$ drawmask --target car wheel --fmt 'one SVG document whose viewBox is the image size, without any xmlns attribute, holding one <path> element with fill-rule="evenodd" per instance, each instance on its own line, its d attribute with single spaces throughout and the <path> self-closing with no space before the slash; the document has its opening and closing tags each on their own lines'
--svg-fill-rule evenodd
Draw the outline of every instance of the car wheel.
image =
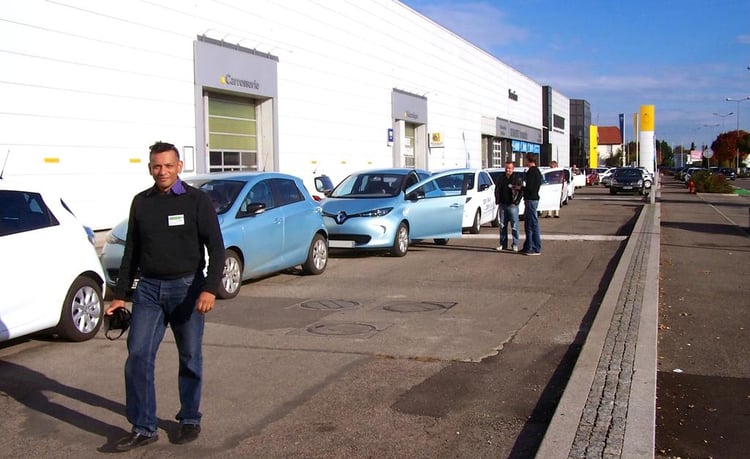
<svg viewBox="0 0 750 459">
<path fill-rule="evenodd" d="M 651 181 L 648 181 L 648 180 L 644 182 L 644 188 L 649 189 L 650 189 L 652 185 Z"/>
<path fill-rule="evenodd" d="M 323 273 L 327 265 L 328 255 L 328 245 L 324 236 L 318 233 L 314 236 L 310 245 L 307 258 L 305 262 L 302 266 L 303 273 L 311 275 L 317 275 Z"/>
<path fill-rule="evenodd" d="M 239 292 L 242 280 L 241 277 L 243 269 L 242 262 L 237 252 L 231 249 L 226 250 L 224 268 L 217 296 L 222 299 L 228 299 L 236 297 Z"/>
<path fill-rule="evenodd" d="M 409 240 L 409 231 L 407 226 L 405 222 L 401 222 L 398 227 L 394 240 L 393 244 L 390 250 L 390 255 L 397 257 L 401 257 L 405 256 L 408 250 Z"/>
<path fill-rule="evenodd" d="M 480 233 L 481 221 L 481 214 L 480 210 L 477 210 L 475 214 L 474 219 L 472 225 L 469 230 L 470 234 L 478 234 Z"/>
<path fill-rule="evenodd" d="M 434 239 L 434 243 L 437 245 L 447 245 L 449 240 L 450 239 Z"/>
<path fill-rule="evenodd" d="M 80 342 L 93 338 L 101 327 L 103 314 L 101 286 L 91 278 L 80 276 L 72 283 L 63 302 L 61 316 L 56 331 L 62 338 L 72 341 Z"/>
</svg>

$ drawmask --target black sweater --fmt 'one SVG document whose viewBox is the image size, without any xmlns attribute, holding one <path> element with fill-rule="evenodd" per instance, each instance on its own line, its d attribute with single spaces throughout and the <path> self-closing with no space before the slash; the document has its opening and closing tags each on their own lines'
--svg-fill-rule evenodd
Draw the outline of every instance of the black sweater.
<svg viewBox="0 0 750 459">
<path fill-rule="evenodd" d="M 525 201 L 536 200 L 538 201 L 540 199 L 539 195 L 539 191 L 541 186 L 542 181 L 542 177 L 541 173 L 538 168 L 539 167 L 534 166 L 529 168 L 526 172 L 525 177 L 525 186 L 523 192 L 523 196 Z"/>
<path fill-rule="evenodd" d="M 209 197 L 205 193 L 182 182 L 185 194 L 161 193 L 153 187 L 137 194 L 131 204 L 126 243 L 117 284 L 114 290 L 114 298 L 124 299 L 131 285 L 136 271 L 140 268 L 142 277 L 161 279 L 174 279 L 195 273 L 205 268 L 204 247 L 208 250 L 209 260 L 208 269 L 204 291 L 217 294 L 224 266 L 224 245 L 216 214 Z"/>
</svg>

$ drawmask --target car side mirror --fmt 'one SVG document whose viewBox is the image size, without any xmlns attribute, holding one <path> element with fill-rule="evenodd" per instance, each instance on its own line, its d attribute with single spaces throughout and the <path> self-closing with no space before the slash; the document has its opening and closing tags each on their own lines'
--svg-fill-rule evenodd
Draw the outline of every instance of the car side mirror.
<svg viewBox="0 0 750 459">
<path fill-rule="evenodd" d="M 412 201 L 416 201 L 420 199 L 423 199 L 425 196 L 424 190 L 420 188 L 412 191 L 406 195 L 406 200 Z"/>
<path fill-rule="evenodd" d="M 318 176 L 314 178 L 315 187 L 316 191 L 322 193 L 326 196 L 329 196 L 332 191 L 334 187 L 332 182 L 330 178 L 326 175 L 321 175 L 323 176 Z"/>
<path fill-rule="evenodd" d="M 264 212 L 267 206 L 263 203 L 257 202 L 252 203 L 248 204 L 245 210 L 240 210 L 237 215 L 238 218 L 252 216 L 260 214 Z"/>
<path fill-rule="evenodd" d="M 487 190 L 490 186 L 491 185 L 486 184 L 481 184 L 479 187 L 479 192 Z"/>
</svg>

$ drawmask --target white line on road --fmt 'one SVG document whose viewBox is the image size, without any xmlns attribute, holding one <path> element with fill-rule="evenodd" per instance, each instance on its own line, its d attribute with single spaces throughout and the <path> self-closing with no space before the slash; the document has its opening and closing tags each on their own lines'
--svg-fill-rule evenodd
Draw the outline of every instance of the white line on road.
<svg viewBox="0 0 750 459">
<path fill-rule="evenodd" d="M 592 235 L 570 234 L 542 234 L 542 240 L 576 241 L 624 241 L 628 236 L 606 235 Z M 499 239 L 499 234 L 464 234 L 461 238 L 470 239 Z M 522 234 L 520 238 L 524 238 Z"/>
</svg>

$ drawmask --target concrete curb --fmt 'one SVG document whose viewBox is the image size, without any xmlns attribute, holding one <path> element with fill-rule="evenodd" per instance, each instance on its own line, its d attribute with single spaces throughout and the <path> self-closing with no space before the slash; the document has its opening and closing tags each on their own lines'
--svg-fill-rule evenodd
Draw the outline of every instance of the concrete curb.
<svg viewBox="0 0 750 459">
<path fill-rule="evenodd" d="M 579 457 L 582 448 L 600 451 L 608 457 L 623 457 L 627 458 L 654 457 L 657 360 L 658 307 L 660 232 L 660 203 L 644 205 L 589 332 L 570 378 L 536 456 L 541 459 Z M 628 345 L 635 349 L 632 361 L 632 370 L 606 367 L 608 387 L 594 387 L 595 383 L 601 385 L 601 362 L 606 360 L 605 352 L 614 352 L 605 344 L 618 329 L 636 326 L 625 323 L 621 313 L 625 284 L 632 290 L 632 270 L 638 256 L 646 256 L 639 268 L 639 282 L 635 289 L 640 290 L 640 306 L 630 317 L 637 327 L 628 339 L 637 341 Z M 618 390 L 628 392 L 614 401 L 604 401 L 611 413 L 626 413 L 625 426 L 618 426 L 617 430 L 624 431 L 619 437 L 608 430 L 605 435 L 592 433 L 591 413 L 585 413 L 591 392 L 611 390 L 613 378 Z M 596 419 L 597 423 L 614 424 L 622 420 L 611 414 L 608 419 Z M 620 346 L 618 352 L 628 353 Z M 620 406 L 625 398 L 625 406 Z"/>
</svg>

